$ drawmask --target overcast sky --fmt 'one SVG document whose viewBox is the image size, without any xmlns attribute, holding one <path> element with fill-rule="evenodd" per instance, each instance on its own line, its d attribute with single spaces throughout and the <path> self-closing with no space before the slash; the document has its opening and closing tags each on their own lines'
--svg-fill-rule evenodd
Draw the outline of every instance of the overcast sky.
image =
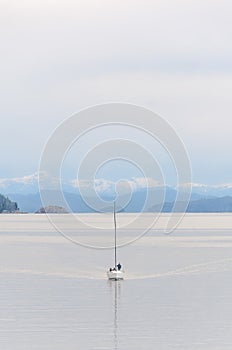
<svg viewBox="0 0 232 350">
<path fill-rule="evenodd" d="M 232 164 L 231 160 L 232 138 L 232 11 L 232 4 L 230 0 L 180 0 L 106 1 L 70 0 L 52 1 L 46 0 L 22 1 L 0 0 L 0 27 L 1 53 L 0 78 L 1 151 L 0 156 L 1 172 L 0 177 L 16 177 L 34 173 L 38 168 L 38 163 L 44 144 L 56 126 L 69 116 L 81 109 L 96 104 L 115 101 L 132 103 L 146 107 L 163 116 L 173 127 L 183 140 L 191 158 L 194 182 L 214 184 L 232 182 Z"/>
</svg>

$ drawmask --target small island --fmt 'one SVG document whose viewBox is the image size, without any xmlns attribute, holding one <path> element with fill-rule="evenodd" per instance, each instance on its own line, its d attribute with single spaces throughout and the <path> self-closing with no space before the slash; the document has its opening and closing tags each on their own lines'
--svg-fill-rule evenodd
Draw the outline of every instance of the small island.
<svg viewBox="0 0 232 350">
<path fill-rule="evenodd" d="M 52 214 L 50 213 L 59 214 L 66 214 L 68 213 L 66 209 L 60 206 L 51 205 L 51 206 L 42 207 L 35 212 L 37 214 L 44 214 L 48 213 Z"/>
</svg>

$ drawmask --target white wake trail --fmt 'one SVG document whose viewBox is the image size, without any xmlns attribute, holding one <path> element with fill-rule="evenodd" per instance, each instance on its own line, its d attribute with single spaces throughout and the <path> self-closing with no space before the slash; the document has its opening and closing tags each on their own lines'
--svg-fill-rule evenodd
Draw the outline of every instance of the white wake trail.
<svg viewBox="0 0 232 350">
<path fill-rule="evenodd" d="M 138 276 L 135 275 L 130 277 L 128 275 L 128 279 L 147 279 L 158 278 L 181 275 L 200 274 L 205 273 L 209 273 L 227 271 L 231 271 L 232 269 L 232 258 L 228 258 L 226 259 L 221 259 L 219 260 L 202 263 L 190 265 L 184 267 L 169 271 L 165 272 L 146 275 L 142 275 Z"/>
</svg>

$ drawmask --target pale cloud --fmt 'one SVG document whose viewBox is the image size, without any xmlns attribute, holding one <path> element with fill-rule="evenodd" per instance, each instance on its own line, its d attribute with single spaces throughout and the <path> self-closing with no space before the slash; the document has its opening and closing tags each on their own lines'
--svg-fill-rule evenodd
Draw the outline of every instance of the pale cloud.
<svg viewBox="0 0 232 350">
<path fill-rule="evenodd" d="M 162 115 L 171 123 L 186 145 L 192 161 L 194 181 L 215 183 L 230 181 L 231 168 L 230 161 L 231 138 L 230 133 L 231 128 L 232 52 L 232 25 L 231 18 L 232 2 L 228 0 L 151 0 L 137 1 L 89 0 L 83 1 L 65 0 L 17 1 L 1 1 L 0 20 L 1 60 L 0 72 L 1 76 L 0 93 L 2 98 L 0 112 L 2 120 L 1 127 L 1 139 L 4 149 L 0 156 L 0 162 L 5 174 L 17 178 L 18 174 L 29 173 L 38 168 L 39 159 L 46 140 L 58 124 L 67 117 L 80 109 L 91 105 L 113 101 L 134 103 L 149 108 Z M 216 173 L 214 168 L 223 169 L 220 173 Z M 136 186 L 132 180 L 131 186 Z"/>
<path fill-rule="evenodd" d="M 27 185 L 29 186 L 38 182 L 38 174 L 36 171 L 36 173 L 29 175 L 23 176 L 23 177 L 5 178 L 0 178 L 0 187 L 5 188 L 9 186 L 13 183 L 18 184 Z"/>
</svg>

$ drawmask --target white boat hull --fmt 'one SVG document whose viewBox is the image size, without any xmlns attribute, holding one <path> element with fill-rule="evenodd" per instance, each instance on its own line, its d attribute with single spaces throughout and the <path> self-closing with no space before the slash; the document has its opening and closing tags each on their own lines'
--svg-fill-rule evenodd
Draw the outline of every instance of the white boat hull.
<svg viewBox="0 0 232 350">
<path fill-rule="evenodd" d="M 113 270 L 111 271 L 107 271 L 107 275 L 109 280 L 120 280 L 124 279 L 124 272 L 122 271 L 117 270 Z"/>
</svg>

